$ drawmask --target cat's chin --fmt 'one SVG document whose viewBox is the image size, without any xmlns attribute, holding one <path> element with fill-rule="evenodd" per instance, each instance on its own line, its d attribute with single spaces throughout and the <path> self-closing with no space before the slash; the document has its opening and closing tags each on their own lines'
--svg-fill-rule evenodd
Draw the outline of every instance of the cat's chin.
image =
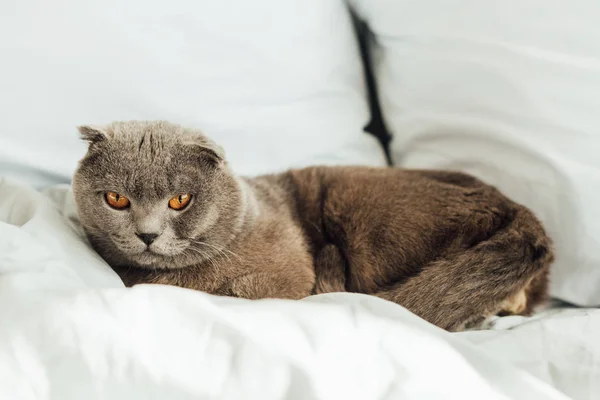
<svg viewBox="0 0 600 400">
<path fill-rule="evenodd" d="M 148 249 L 147 249 L 142 252 L 134 255 L 130 257 L 132 261 L 136 264 L 141 267 L 150 268 L 157 268 L 161 264 L 165 262 L 169 258 L 167 256 Z"/>
<path fill-rule="evenodd" d="M 155 251 L 146 250 L 140 253 L 129 257 L 130 263 L 139 268 L 158 270 L 156 269 L 169 270 L 185 268 L 193 264 L 182 264 L 180 259 L 176 255 L 168 254 L 162 254 Z"/>
</svg>

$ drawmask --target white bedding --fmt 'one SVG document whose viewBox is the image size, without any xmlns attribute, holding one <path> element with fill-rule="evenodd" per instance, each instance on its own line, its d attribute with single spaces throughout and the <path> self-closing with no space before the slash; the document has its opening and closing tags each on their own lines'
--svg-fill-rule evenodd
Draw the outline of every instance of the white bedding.
<svg viewBox="0 0 600 400">
<path fill-rule="evenodd" d="M 600 310 L 570 309 L 552 310 L 532 318 L 510 317 L 492 321 L 490 330 L 451 334 L 438 329 L 398 306 L 369 296 L 344 294 L 313 297 L 299 302 L 274 300 L 252 301 L 217 297 L 174 287 L 142 286 L 127 290 L 104 262 L 85 243 L 68 218 L 74 213 L 67 186 L 55 188 L 46 195 L 0 180 L 0 399 L 321 399 L 566 399 L 600 399 Z"/>
<path fill-rule="evenodd" d="M 77 162 L 85 153 L 85 144 L 79 140 L 75 125 L 104 124 L 120 120 L 166 120 L 203 131 L 225 149 L 228 161 L 233 170 L 248 176 L 316 163 L 386 165 L 378 140 L 362 131 L 370 119 L 362 65 L 349 13 L 344 0 L 108 0 L 83 2 L 79 0 L 20 0 L 0 2 L 0 111 L 0 168 L 2 175 L 40 187 L 71 180 Z"/>
</svg>

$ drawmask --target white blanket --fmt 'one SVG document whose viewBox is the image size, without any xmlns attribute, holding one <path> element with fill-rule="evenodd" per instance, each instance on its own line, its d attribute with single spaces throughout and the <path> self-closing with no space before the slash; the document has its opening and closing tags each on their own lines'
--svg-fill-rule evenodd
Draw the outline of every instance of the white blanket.
<svg viewBox="0 0 600 400">
<path fill-rule="evenodd" d="M 363 295 L 339 294 L 313 297 L 299 302 L 275 300 L 251 301 L 218 297 L 174 287 L 144 285 L 126 290 L 116 275 L 87 245 L 73 222 L 74 211 L 68 187 L 57 188 L 46 195 L 0 180 L 0 399 L 114 399 L 419 399 L 600 399 L 600 310 L 552 310 L 534 318 L 509 317 L 494 321 L 490 330 L 451 334 L 432 326 L 397 305 Z"/>
</svg>

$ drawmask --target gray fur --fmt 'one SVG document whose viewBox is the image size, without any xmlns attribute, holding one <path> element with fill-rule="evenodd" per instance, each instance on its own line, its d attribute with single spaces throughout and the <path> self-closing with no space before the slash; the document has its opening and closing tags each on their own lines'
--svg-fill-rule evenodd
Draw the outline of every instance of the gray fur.
<svg viewBox="0 0 600 400">
<path fill-rule="evenodd" d="M 183 268 L 211 258 L 230 242 L 241 229 L 244 222 L 245 212 L 243 185 L 233 176 L 224 160 L 223 150 L 199 132 L 163 121 L 145 122 L 117 122 L 105 127 L 84 126 L 79 128 L 82 138 L 90 143 L 89 151 L 80 163 L 73 180 L 73 189 L 80 219 L 92 246 L 113 266 L 135 266 L 155 268 Z M 124 210 L 116 210 L 107 205 L 104 195 L 109 190 L 130 198 L 131 206 Z M 192 193 L 192 201 L 183 211 L 176 211 L 168 207 L 169 199 L 183 193 Z M 151 233 L 160 235 L 148 248 L 135 233 Z"/>
</svg>

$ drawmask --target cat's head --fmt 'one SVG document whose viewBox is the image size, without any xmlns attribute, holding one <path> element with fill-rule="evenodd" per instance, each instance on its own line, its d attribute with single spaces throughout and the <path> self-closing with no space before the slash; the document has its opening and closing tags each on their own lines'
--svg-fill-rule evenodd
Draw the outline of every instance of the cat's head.
<svg viewBox="0 0 600 400">
<path fill-rule="evenodd" d="M 117 122 L 105 127 L 81 126 L 79 130 L 84 140 L 89 142 L 88 152 L 80 162 L 73 180 L 73 191 L 81 223 L 92 245 L 107 262 L 114 266 L 135 266 L 151 268 L 180 268 L 192 265 L 221 253 L 240 227 L 244 205 L 240 183 L 226 165 L 222 149 L 201 133 L 162 121 L 150 122 Z"/>
</svg>

